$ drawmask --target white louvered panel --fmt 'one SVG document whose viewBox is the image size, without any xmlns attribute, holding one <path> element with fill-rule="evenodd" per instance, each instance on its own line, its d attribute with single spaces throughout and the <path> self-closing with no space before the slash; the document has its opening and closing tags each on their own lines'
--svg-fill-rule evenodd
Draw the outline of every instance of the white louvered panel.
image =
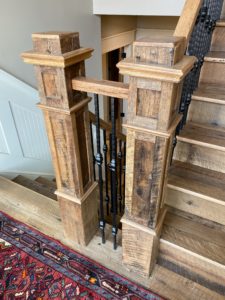
<svg viewBox="0 0 225 300">
<path fill-rule="evenodd" d="M 45 129 L 43 125 L 43 119 L 41 114 L 33 111 L 14 103 L 10 102 L 10 106 L 20 142 L 24 157 L 29 158 L 41 160 L 49 160 L 50 155 L 48 142 L 47 142 Z"/>
</svg>

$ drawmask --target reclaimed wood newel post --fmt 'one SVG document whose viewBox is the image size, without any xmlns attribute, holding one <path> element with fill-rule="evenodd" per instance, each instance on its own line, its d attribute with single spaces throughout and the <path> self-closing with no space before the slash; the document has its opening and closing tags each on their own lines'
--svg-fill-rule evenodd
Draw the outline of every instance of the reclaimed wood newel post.
<svg viewBox="0 0 225 300">
<path fill-rule="evenodd" d="M 122 232 L 123 264 L 147 277 L 154 266 L 156 258 L 160 233 L 166 211 L 163 202 L 167 171 L 171 158 L 173 140 L 176 128 L 180 121 L 179 108 L 183 79 L 193 66 L 196 58 L 190 57 L 185 57 L 183 53 L 185 38 L 171 37 L 161 38 L 149 38 L 134 42 L 133 51 L 133 57 L 125 59 L 117 65 L 121 73 L 130 76 L 130 83 L 128 99 L 128 111 L 126 128 L 127 132 L 126 180 L 125 214 L 122 220 Z"/>
<path fill-rule="evenodd" d="M 93 181 L 92 157 L 91 153 L 88 105 L 90 99 L 86 93 L 72 90 L 72 78 L 85 75 L 84 60 L 90 57 L 93 49 L 87 48 L 80 48 L 79 37 L 79 33 L 71 33 L 49 32 L 47 33 L 38 33 L 32 35 L 33 45 L 33 50 L 23 53 L 22 56 L 25 62 L 35 65 L 39 92 L 41 102 L 39 106 L 43 111 L 47 129 L 56 177 L 57 187 L 57 194 L 60 206 L 62 221 L 64 228 L 65 236 L 71 240 L 86 246 L 95 233 L 98 227 L 96 191 L 97 183 Z"/>
</svg>

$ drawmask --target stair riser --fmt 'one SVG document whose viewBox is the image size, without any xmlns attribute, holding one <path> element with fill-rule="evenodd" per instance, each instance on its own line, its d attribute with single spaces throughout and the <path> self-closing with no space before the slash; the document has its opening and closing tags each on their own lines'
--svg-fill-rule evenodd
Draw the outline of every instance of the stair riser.
<svg viewBox="0 0 225 300">
<path fill-rule="evenodd" d="M 200 83 L 216 84 L 220 85 L 224 85 L 225 83 L 225 64 L 223 63 L 213 62 L 209 62 L 205 61 L 202 68 L 200 79 Z"/>
<path fill-rule="evenodd" d="M 196 100 L 198 101 L 192 100 L 190 107 L 188 116 L 188 120 L 195 123 L 203 124 L 216 125 L 221 127 L 225 127 L 225 105 L 218 104 L 202 101 Z"/>
<path fill-rule="evenodd" d="M 208 288 L 216 291 L 222 295 L 225 295 L 225 267 L 212 261 L 205 259 L 201 256 L 194 253 L 186 250 L 178 246 L 168 242 L 161 239 L 160 242 L 160 252 L 158 260 L 159 264 L 171 270 Z"/>
<path fill-rule="evenodd" d="M 214 202 L 211 200 L 205 199 L 204 196 L 198 195 L 198 196 L 183 191 L 175 190 L 169 187 L 168 186 L 167 191 L 166 204 L 169 205 L 169 206 L 200 217 L 225 225 L 225 206 L 221 201 L 221 204 Z"/>
<path fill-rule="evenodd" d="M 202 146 L 184 142 L 178 141 L 174 154 L 174 159 L 180 161 L 185 162 L 199 166 L 205 168 L 220 172 L 225 173 L 225 152 L 207 147 Z"/>
<path fill-rule="evenodd" d="M 216 27 L 214 31 L 211 46 L 211 51 L 225 51 L 225 27 Z"/>
</svg>

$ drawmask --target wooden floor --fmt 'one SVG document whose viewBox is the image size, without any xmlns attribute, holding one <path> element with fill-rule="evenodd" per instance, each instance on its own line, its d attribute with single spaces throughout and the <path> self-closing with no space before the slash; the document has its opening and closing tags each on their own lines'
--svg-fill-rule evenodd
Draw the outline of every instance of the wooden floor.
<svg viewBox="0 0 225 300">
<path fill-rule="evenodd" d="M 105 266 L 148 288 L 166 298 L 166 299 L 177 300 L 187 299 L 192 300 L 203 299 L 207 300 L 220 299 L 225 299 L 224 297 L 213 291 L 193 281 L 175 273 L 157 264 L 150 278 L 143 278 L 127 270 L 122 264 L 122 249 L 120 245 L 115 252 L 112 247 L 110 228 L 107 229 L 107 243 L 102 246 L 100 236 L 96 235 L 87 247 L 82 247 L 71 242 L 65 239 L 61 222 L 59 208 L 57 202 L 45 196 L 39 194 L 7 179 L 0 177 L 0 210 L 6 213 L 20 221 L 25 223 L 60 241 L 70 247 L 84 254 Z M 119 242 L 121 245 L 121 237 L 119 233 Z M 220 258 L 224 260 L 224 253 Z M 167 237 L 170 235 L 167 230 Z M 164 242 L 166 237 L 164 236 Z"/>
</svg>

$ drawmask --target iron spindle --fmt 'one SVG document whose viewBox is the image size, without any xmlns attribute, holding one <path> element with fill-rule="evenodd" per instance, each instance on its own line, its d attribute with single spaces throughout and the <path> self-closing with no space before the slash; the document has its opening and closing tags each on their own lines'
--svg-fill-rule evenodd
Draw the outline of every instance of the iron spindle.
<svg viewBox="0 0 225 300">
<path fill-rule="evenodd" d="M 125 184 L 126 168 L 126 142 L 124 142 L 124 153 L 123 155 L 124 159 L 123 174 L 123 186 L 124 184 L 123 189 L 123 212 L 125 208 Z"/>
<path fill-rule="evenodd" d="M 181 130 L 186 123 L 189 108 L 191 101 L 192 95 L 194 91 L 198 86 L 199 79 L 202 66 L 204 62 L 204 58 L 210 49 L 212 34 L 216 24 L 216 22 L 220 17 L 223 1 L 221 0 L 213 1 L 215 0 L 204 0 L 204 1 L 191 36 L 186 52 L 187 55 L 191 55 L 195 56 L 198 60 L 195 65 L 195 66 L 191 71 L 186 77 L 184 81 L 183 87 L 180 107 L 180 111 L 183 115 L 183 118 L 179 127 Z"/>
<path fill-rule="evenodd" d="M 93 161 L 93 171 L 94 181 L 96 181 L 96 174 L 95 167 L 96 163 L 94 151 L 93 136 L 92 126 L 92 122 L 90 122 L 90 127 L 91 143 L 92 155 L 93 159 L 92 157 Z"/>
<path fill-rule="evenodd" d="M 119 166 L 119 210 L 121 214 L 122 211 L 122 142 L 123 141 L 119 140 L 119 150 L 118 154 Z"/>
<path fill-rule="evenodd" d="M 111 186 L 112 206 L 112 227 L 113 243 L 113 247 L 115 251 L 117 247 L 117 177 L 117 165 L 116 158 L 117 160 L 116 149 L 116 130 L 115 109 L 115 99 L 111 97 L 111 121 L 112 125 L 111 136 L 111 160 L 110 164 L 111 182 Z"/>
<path fill-rule="evenodd" d="M 108 167 L 107 158 L 108 148 L 106 140 L 106 131 L 107 130 L 103 129 L 103 137 L 104 143 L 103 148 L 104 158 L 104 162 L 105 178 L 105 197 L 106 207 L 107 217 L 109 214 L 109 197 L 108 180 Z"/>
<path fill-rule="evenodd" d="M 101 231 L 102 237 L 102 243 L 105 243 L 105 223 L 104 214 L 103 195 L 103 187 L 102 170 L 103 156 L 102 158 L 101 149 L 100 130 L 99 108 L 99 99 L 97 94 L 94 94 L 95 115 L 96 117 L 96 133 L 97 151 L 95 160 L 98 166 L 98 174 L 99 194 L 100 201 L 99 218 L 99 227 Z"/>
</svg>

